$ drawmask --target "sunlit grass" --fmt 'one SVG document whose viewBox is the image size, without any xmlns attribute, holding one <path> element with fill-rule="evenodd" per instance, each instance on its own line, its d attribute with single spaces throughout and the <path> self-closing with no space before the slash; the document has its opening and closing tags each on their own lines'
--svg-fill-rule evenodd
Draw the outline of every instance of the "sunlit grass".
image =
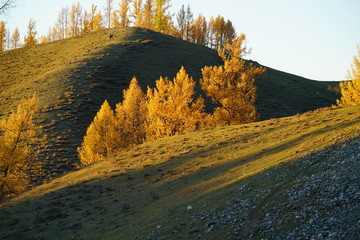
<svg viewBox="0 0 360 240">
<path fill-rule="evenodd" d="M 286 167 L 286 163 L 298 158 L 318 151 L 328 146 L 339 143 L 360 133 L 360 107 L 332 109 L 285 118 L 271 120 L 239 126 L 222 127 L 165 138 L 139 145 L 120 153 L 116 157 L 96 163 L 62 177 L 1 203 L 1 216 L 7 216 L 2 222 L 0 231 L 6 236 L 56 236 L 60 239 L 66 239 L 70 236 L 77 238 L 129 239 L 156 231 L 157 226 L 161 226 L 161 232 L 164 239 L 170 239 L 174 236 L 171 232 L 175 223 L 188 222 L 190 218 L 203 209 L 223 206 L 227 200 L 235 197 L 240 193 L 233 191 L 250 182 L 255 190 L 265 189 L 279 184 L 285 188 L 291 179 L 291 175 L 284 174 L 284 182 L 262 181 L 262 173 L 279 166 L 277 172 L 281 173 Z M 207 239 L 215 239 L 222 234 L 220 230 L 209 235 Z M 197 226 L 186 226 L 187 232 L 193 227 L 203 228 L 203 222 Z M 193 207 L 194 211 L 185 211 L 188 205 Z M 288 168 L 295 173 L 300 169 Z M 9 228 L 14 219 L 19 220 Z M 253 192 L 249 190 L 248 197 L 252 196 Z"/>
</svg>

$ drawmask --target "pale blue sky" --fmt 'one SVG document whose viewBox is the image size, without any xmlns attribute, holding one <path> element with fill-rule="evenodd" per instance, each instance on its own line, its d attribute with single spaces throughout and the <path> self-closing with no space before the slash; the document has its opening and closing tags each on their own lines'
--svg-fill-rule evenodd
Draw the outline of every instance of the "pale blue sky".
<svg viewBox="0 0 360 240">
<path fill-rule="evenodd" d="M 221 15 L 232 21 L 238 32 L 247 34 L 248 45 L 253 51 L 249 58 L 267 66 L 315 80 L 341 80 L 346 78 L 347 71 L 352 63 L 352 58 L 356 53 L 356 45 L 360 43 L 360 0 L 245 0 L 223 0 L 219 1 L 211 0 L 172 0 L 172 13 L 176 13 L 183 3 L 186 7 L 189 3 L 195 17 L 200 13 L 207 17 Z M 30 18 L 36 19 L 39 35 L 46 35 L 49 27 L 53 26 L 62 7 L 71 6 L 76 0 L 17 0 L 19 6 L 11 11 L 7 16 L 0 16 L 1 20 L 6 20 L 8 28 L 12 31 L 18 26 L 22 39 L 26 32 L 26 26 Z M 79 0 L 84 9 L 90 9 L 91 4 L 96 4 L 101 11 L 107 0 Z M 114 0 L 116 7 L 121 0 Z"/>
</svg>

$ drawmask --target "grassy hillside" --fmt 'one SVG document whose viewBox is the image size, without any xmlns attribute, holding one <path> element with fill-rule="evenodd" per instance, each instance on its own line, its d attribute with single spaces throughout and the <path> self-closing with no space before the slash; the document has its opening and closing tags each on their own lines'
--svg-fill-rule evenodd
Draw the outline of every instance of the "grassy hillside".
<svg viewBox="0 0 360 240">
<path fill-rule="evenodd" d="M 136 28 L 119 28 L 105 30 L 75 38 L 0 53 L 0 116 L 6 116 L 19 102 L 21 98 L 37 92 L 41 100 L 43 111 L 39 116 L 39 122 L 46 126 L 45 130 L 51 140 L 52 148 L 46 156 L 47 167 L 54 175 L 70 168 L 77 158 L 76 148 L 80 143 L 88 126 L 105 98 L 113 105 L 121 100 L 122 90 L 127 87 L 131 79 L 135 75 L 145 90 L 145 86 L 154 86 L 155 81 L 160 75 L 173 77 L 182 65 L 197 80 L 201 77 L 200 69 L 206 65 L 215 65 L 220 64 L 216 51 L 171 37 L 147 30 Z M 337 85 L 332 83 L 313 81 L 268 68 L 267 74 L 257 81 L 258 89 L 258 97 L 257 106 L 263 119 L 287 116 L 334 104 L 336 96 L 327 90 L 328 85 Z"/>
<path fill-rule="evenodd" d="M 277 236 L 300 238 L 305 237 L 301 227 L 298 233 L 297 227 L 316 223 L 314 236 L 323 232 L 330 234 L 332 230 L 322 226 L 321 221 L 333 222 L 336 227 L 346 226 L 344 235 L 350 237 L 358 236 L 356 230 L 357 220 L 350 221 L 344 225 L 336 223 L 341 207 L 356 207 L 344 215 L 358 217 L 359 205 L 352 205 L 347 194 L 351 193 L 355 202 L 359 179 L 356 161 L 360 145 L 344 145 L 350 147 L 348 154 L 353 161 L 352 165 L 339 155 L 334 154 L 334 150 L 340 147 L 339 143 L 360 135 L 360 107 L 351 107 L 320 111 L 279 119 L 275 119 L 239 126 L 223 127 L 161 139 L 140 145 L 121 153 L 112 159 L 99 162 L 64 176 L 0 203 L 0 239 L 176 239 L 180 238 L 193 239 L 222 239 L 253 238 L 258 239 Z M 337 183 L 328 188 L 320 185 L 328 179 Z M 333 175 L 347 166 L 347 174 Z M 325 197 L 333 192 L 338 193 L 327 202 Z M 349 229 L 355 229 L 354 235 L 349 235 Z"/>
</svg>

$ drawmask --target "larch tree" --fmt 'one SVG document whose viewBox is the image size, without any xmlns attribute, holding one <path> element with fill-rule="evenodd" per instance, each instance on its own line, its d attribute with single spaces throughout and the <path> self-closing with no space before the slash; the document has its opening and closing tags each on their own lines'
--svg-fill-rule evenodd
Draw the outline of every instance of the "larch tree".
<svg viewBox="0 0 360 240">
<path fill-rule="evenodd" d="M 42 35 L 40 38 L 40 44 L 44 44 L 49 42 L 49 38 L 46 36 Z"/>
<path fill-rule="evenodd" d="M 106 24 L 104 25 L 108 28 L 112 27 L 111 26 L 111 22 L 113 9 L 113 0 L 106 0 L 106 3 L 104 9 L 104 17 Z"/>
<path fill-rule="evenodd" d="M 12 35 L 10 40 L 11 44 L 11 48 L 14 49 L 19 48 L 21 46 L 20 41 L 20 34 L 18 28 L 15 28 L 15 29 Z"/>
<path fill-rule="evenodd" d="M 185 7 L 183 4 L 181 8 L 179 11 L 176 16 L 177 17 L 177 21 L 179 36 L 182 39 L 184 39 L 185 35 L 186 23 L 186 14 Z"/>
<path fill-rule="evenodd" d="M 32 46 L 36 45 L 37 42 L 36 37 L 37 32 L 36 29 L 36 24 L 35 20 L 31 19 L 30 20 L 27 27 L 27 36 L 25 37 L 24 44 L 25 47 Z"/>
<path fill-rule="evenodd" d="M 154 30 L 163 33 L 168 33 L 170 28 L 169 23 L 171 17 L 167 12 L 171 5 L 170 4 L 170 0 L 155 0 L 154 13 L 154 17 L 153 15 L 154 21 L 153 31 Z"/>
<path fill-rule="evenodd" d="M 204 107 L 204 100 L 200 96 L 196 101 L 192 98 L 195 93 L 194 88 L 196 83 L 186 72 L 184 68 L 182 67 L 175 77 L 173 81 L 171 81 L 166 78 L 160 77 L 160 79 L 156 81 L 156 87 L 152 89 L 148 87 L 147 98 L 148 96 L 147 140 L 152 140 L 168 136 L 172 136 L 176 134 L 196 130 L 203 127 L 205 115 L 203 111 Z"/>
<path fill-rule="evenodd" d="M 141 27 L 143 20 L 143 7 L 142 0 L 134 0 L 133 3 L 133 12 L 132 16 L 134 20 L 134 26 L 137 27 Z"/>
<path fill-rule="evenodd" d="M 117 127 L 117 123 L 114 112 L 109 104 L 107 100 L 105 100 L 100 109 L 96 115 L 93 121 L 88 128 L 84 137 L 81 145 L 78 149 L 79 158 L 82 164 L 87 165 L 92 163 L 103 159 L 112 155 L 119 147 L 119 140 L 120 142 L 119 132 Z"/>
<path fill-rule="evenodd" d="M 120 27 L 120 21 L 119 12 L 118 10 L 114 10 L 112 13 L 111 22 L 112 25 L 110 26 L 114 28 L 115 27 Z"/>
<path fill-rule="evenodd" d="M 210 37 L 212 37 L 208 40 L 210 41 L 210 46 L 215 48 L 219 47 L 219 46 L 223 48 L 226 43 L 230 43 L 231 44 L 236 37 L 236 32 L 234 27 L 231 21 L 229 20 L 225 21 L 224 17 L 220 16 L 218 16 L 218 17 L 210 19 L 209 24 Z"/>
<path fill-rule="evenodd" d="M 56 40 L 63 39 L 67 38 L 67 31 L 69 23 L 69 8 L 67 7 L 61 9 L 58 15 L 58 17 L 57 21 L 55 25 L 56 29 L 57 30 L 59 34 L 57 38 L 59 38 Z"/>
<path fill-rule="evenodd" d="M 121 147 L 125 148 L 126 147 L 135 144 L 139 144 L 145 141 L 146 134 L 146 127 L 147 109 L 147 105 L 146 96 L 141 89 L 135 76 L 131 81 L 128 89 L 123 91 L 123 101 L 116 105 L 116 116 L 120 130 Z"/>
<path fill-rule="evenodd" d="M 41 126 L 34 123 L 34 117 L 39 110 L 39 99 L 34 95 L 33 97 L 22 101 L 14 112 L 6 119 L 0 120 L 0 198 L 17 193 L 21 192 L 28 188 L 32 176 L 41 173 L 41 165 L 38 159 L 39 154 L 45 143 L 45 139 L 43 136 Z"/>
<path fill-rule="evenodd" d="M 205 17 L 200 14 L 197 19 L 192 21 L 191 24 L 191 34 L 190 41 L 201 45 L 207 45 L 208 39 L 208 25 Z"/>
<path fill-rule="evenodd" d="M 179 37 L 183 39 L 184 40 L 189 40 L 190 38 L 191 27 L 190 24 L 192 22 L 193 18 L 193 12 L 192 14 L 189 4 L 188 6 L 186 9 L 186 11 L 184 5 L 182 5 L 182 6 L 178 13 L 177 14 L 177 21 Z"/>
<path fill-rule="evenodd" d="M 129 26 L 130 22 L 129 16 L 130 6 L 130 0 L 122 0 L 120 4 L 119 15 L 119 26 L 121 27 L 125 27 Z"/>
<path fill-rule="evenodd" d="M 91 12 L 89 13 L 88 14 L 85 10 L 83 24 L 84 24 L 83 33 L 95 32 L 103 28 L 102 20 L 102 16 L 100 11 L 97 11 L 97 6 L 93 4 L 91 7 Z"/>
<path fill-rule="evenodd" d="M 69 36 L 72 37 L 79 36 L 82 30 L 82 18 L 83 20 L 82 13 L 82 8 L 80 5 L 79 0 L 77 3 L 72 5 L 70 12 L 69 25 Z"/>
<path fill-rule="evenodd" d="M 152 29 L 153 27 L 153 16 L 154 4 L 153 0 L 146 0 L 146 1 L 143 7 L 143 19 L 141 25 L 141 27 L 149 29 Z"/>
<path fill-rule="evenodd" d="M 255 79 L 262 75 L 265 71 L 265 69 L 261 67 L 257 67 L 252 64 L 248 64 L 241 58 L 244 56 L 249 53 L 249 52 L 245 45 L 246 35 L 242 34 L 234 40 L 233 44 L 225 43 L 224 50 L 220 47 L 218 47 L 218 53 L 224 62 L 223 66 L 218 66 L 204 67 L 202 70 L 202 78 L 200 81 L 202 88 L 206 93 L 218 107 L 214 109 L 214 118 L 216 122 L 216 125 L 227 125 L 247 123 L 257 120 L 258 115 L 255 108 L 256 92 Z"/>
<path fill-rule="evenodd" d="M 337 104 L 340 106 L 351 106 L 360 105 L 360 45 L 358 45 L 357 48 L 357 56 L 353 56 L 353 63 L 351 67 L 351 69 L 348 74 L 350 80 L 348 81 L 341 82 L 340 85 L 341 99 L 337 100 Z"/>
<path fill-rule="evenodd" d="M 50 27 L 48 31 L 48 37 L 47 35 L 49 41 L 51 42 L 55 41 L 63 39 L 62 38 L 62 34 L 58 29 L 57 27 Z"/>
<path fill-rule="evenodd" d="M 6 25 L 4 21 L 0 21 L 0 52 L 1 52 L 5 51 L 6 41 L 6 27 L 5 27 Z"/>
</svg>

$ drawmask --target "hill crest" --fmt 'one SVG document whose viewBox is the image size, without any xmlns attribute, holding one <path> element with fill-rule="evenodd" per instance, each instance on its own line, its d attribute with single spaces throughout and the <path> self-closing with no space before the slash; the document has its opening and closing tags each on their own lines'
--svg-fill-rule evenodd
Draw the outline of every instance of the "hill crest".
<svg viewBox="0 0 360 240">
<path fill-rule="evenodd" d="M 122 90 L 127 87 L 132 77 L 136 76 L 144 90 L 148 86 L 153 87 L 156 79 L 162 76 L 174 77 L 182 65 L 197 82 L 201 76 L 201 68 L 207 65 L 217 65 L 221 64 L 216 52 L 209 48 L 191 43 L 166 35 L 140 28 L 117 28 L 104 30 L 94 33 L 86 34 L 80 37 L 63 40 L 27 48 L 18 49 L 6 52 L 0 54 L 0 115 L 6 116 L 18 103 L 22 97 L 29 96 L 34 92 L 38 93 L 43 109 L 37 120 L 44 125 L 52 146 L 51 154 L 46 155 L 47 168 L 55 175 L 64 171 L 72 169 L 72 165 L 77 161 L 76 147 L 79 146 L 86 129 L 99 109 L 102 102 L 106 99 L 113 105 L 121 100 Z M 327 90 L 327 86 L 334 83 L 318 82 L 309 80 L 268 68 L 267 73 L 256 82 L 258 90 L 257 108 L 263 119 L 288 116 L 322 107 L 329 106 L 335 102 L 335 96 Z"/>
</svg>

